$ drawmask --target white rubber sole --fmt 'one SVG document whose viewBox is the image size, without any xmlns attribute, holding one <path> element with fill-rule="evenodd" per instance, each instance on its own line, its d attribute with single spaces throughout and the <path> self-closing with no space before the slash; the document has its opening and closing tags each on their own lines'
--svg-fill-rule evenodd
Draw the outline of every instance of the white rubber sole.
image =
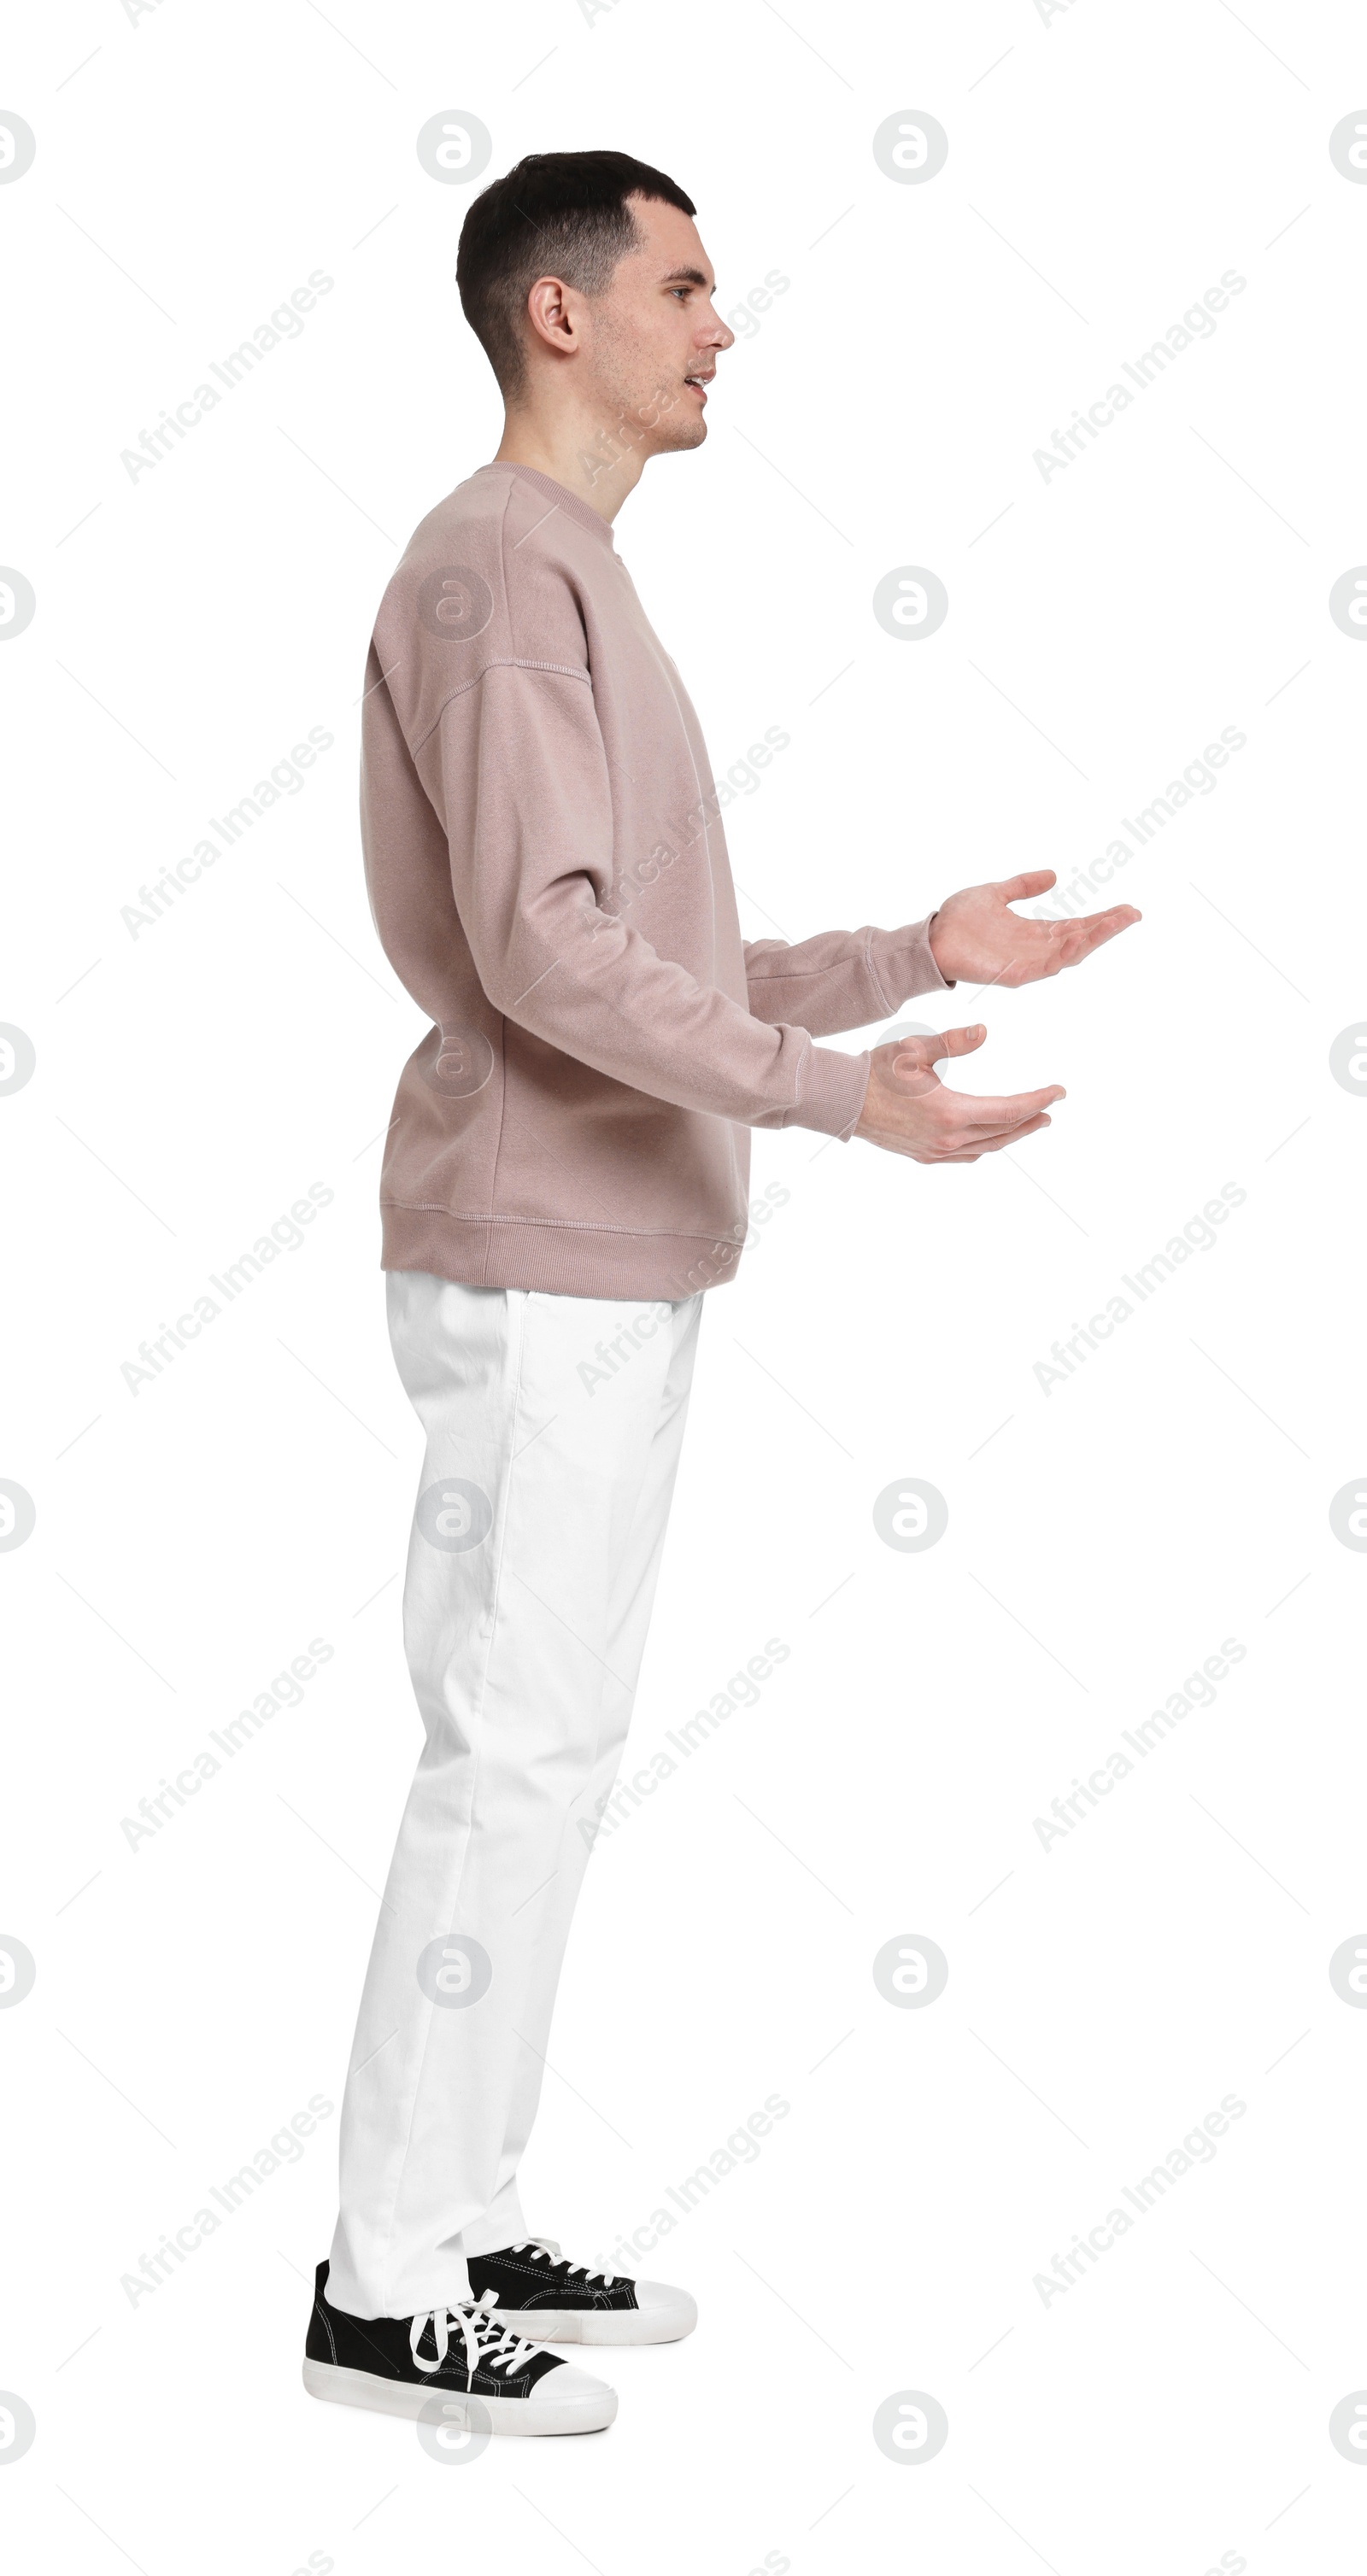
<svg viewBox="0 0 1367 2576">
<path fill-rule="evenodd" d="M 324 2401 L 417 2421 L 434 2396 L 440 2399 L 443 2420 L 455 2429 L 487 2430 L 496 2435 L 534 2437 L 585 2433 L 606 2429 L 617 2415 L 617 2392 L 565 2364 L 543 2377 L 526 2398 L 505 2398 L 477 2393 L 472 2399 L 445 2386 L 398 2381 L 305 2358 L 302 2382 L 310 2395 Z M 467 2422 L 466 2409 L 474 2409 Z"/>
<path fill-rule="evenodd" d="M 538 2343 L 620 2347 L 661 2344 L 681 2339 L 693 2331 L 697 2321 L 696 2303 L 685 2296 L 668 2307 L 649 2310 L 575 2310 L 563 2312 L 494 2309 L 493 2320 Z"/>
</svg>

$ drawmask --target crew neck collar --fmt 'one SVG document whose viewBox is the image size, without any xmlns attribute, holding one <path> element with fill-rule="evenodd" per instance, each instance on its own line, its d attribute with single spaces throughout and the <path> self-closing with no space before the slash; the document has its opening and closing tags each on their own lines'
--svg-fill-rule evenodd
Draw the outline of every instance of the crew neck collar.
<svg viewBox="0 0 1367 2576">
<path fill-rule="evenodd" d="M 492 461 L 492 466 L 525 479 L 549 501 L 575 520 L 597 534 L 611 548 L 613 544 L 612 526 L 587 503 L 562 484 L 539 470 L 513 460 L 499 459 Z"/>
</svg>

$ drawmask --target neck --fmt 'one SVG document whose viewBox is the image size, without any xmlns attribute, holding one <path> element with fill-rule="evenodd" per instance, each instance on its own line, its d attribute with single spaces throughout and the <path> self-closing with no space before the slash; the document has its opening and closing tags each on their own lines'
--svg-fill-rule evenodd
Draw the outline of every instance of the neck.
<svg viewBox="0 0 1367 2576">
<path fill-rule="evenodd" d="M 648 450 L 643 438 L 609 427 L 577 405 L 549 407 L 534 398 L 506 409 L 503 434 L 494 461 L 519 463 L 540 471 L 574 493 L 610 523 L 639 480 Z"/>
</svg>

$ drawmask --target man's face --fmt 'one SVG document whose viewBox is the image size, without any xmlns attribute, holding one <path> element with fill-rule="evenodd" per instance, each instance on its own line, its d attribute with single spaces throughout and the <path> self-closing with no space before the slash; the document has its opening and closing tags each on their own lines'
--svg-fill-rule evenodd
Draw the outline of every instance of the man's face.
<svg viewBox="0 0 1367 2576">
<path fill-rule="evenodd" d="M 734 335 L 714 310 L 715 277 L 693 221 L 669 204 L 633 196 L 628 202 L 643 244 L 620 261 L 606 293 L 587 304 L 586 374 L 604 430 L 628 439 L 638 453 L 654 454 L 699 446 L 706 437 L 705 405 L 718 354 L 734 345 Z"/>
</svg>

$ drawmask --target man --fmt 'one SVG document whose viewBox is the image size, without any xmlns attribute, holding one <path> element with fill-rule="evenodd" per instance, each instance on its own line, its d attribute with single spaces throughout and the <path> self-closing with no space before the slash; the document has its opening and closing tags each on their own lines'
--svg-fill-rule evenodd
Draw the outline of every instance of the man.
<svg viewBox="0 0 1367 2576">
<path fill-rule="evenodd" d="M 310 2321 L 304 2379 L 318 2397 L 529 2434 L 600 2428 L 616 2413 L 614 2392 L 533 2341 L 606 2345 L 675 2339 L 696 2321 L 687 2292 L 590 2271 L 526 2231 L 516 2176 L 536 2106 L 558 1972 L 587 1853 L 620 1761 L 660 1560 L 705 1292 L 733 1278 L 747 1227 L 748 1127 L 800 1126 L 933 1164 L 971 1161 L 1046 1128 L 1059 1086 L 988 1100 L 944 1088 L 931 1067 L 982 1044 L 981 1024 L 852 1055 L 813 1040 L 885 1019 L 912 995 L 969 980 L 1018 986 L 1077 961 L 1139 916 L 1125 906 L 1076 923 L 1027 922 L 1008 907 L 1055 882 L 1047 871 L 961 892 L 916 926 L 742 943 L 708 755 L 678 671 L 653 634 L 610 530 L 649 456 L 700 446 L 717 359 L 731 344 L 689 198 L 666 176 L 620 153 L 533 155 L 473 203 L 460 238 L 460 297 L 505 395 L 499 452 L 421 523 L 384 597 L 370 654 L 364 713 L 363 836 L 373 913 L 388 958 L 433 1025 L 403 1070 L 382 1174 L 383 1260 L 396 1364 L 428 1437 L 403 1601 L 405 1645 L 427 1737 L 399 1834 L 367 1977 L 341 2122 L 341 2213 Z"/>
</svg>

